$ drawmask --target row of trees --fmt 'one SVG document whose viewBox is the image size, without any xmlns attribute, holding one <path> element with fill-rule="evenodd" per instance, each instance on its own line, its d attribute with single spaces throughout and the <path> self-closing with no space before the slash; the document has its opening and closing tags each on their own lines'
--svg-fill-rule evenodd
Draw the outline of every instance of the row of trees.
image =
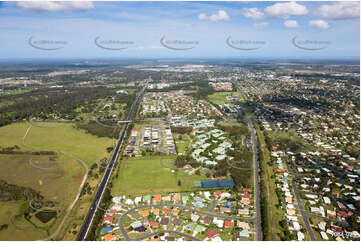
<svg viewBox="0 0 361 242">
<path fill-rule="evenodd" d="M 40 155 L 57 155 L 56 152 L 52 151 L 22 151 L 19 146 L 15 145 L 14 146 L 6 147 L 1 147 L 0 145 L 0 154 L 23 154 Z"/>
</svg>

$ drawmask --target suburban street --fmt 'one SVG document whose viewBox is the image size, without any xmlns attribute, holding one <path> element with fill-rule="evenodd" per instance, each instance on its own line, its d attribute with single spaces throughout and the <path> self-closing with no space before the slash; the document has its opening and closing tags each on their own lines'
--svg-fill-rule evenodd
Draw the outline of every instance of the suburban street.
<svg viewBox="0 0 361 242">
<path fill-rule="evenodd" d="M 237 220 L 240 218 L 239 217 L 224 215 L 218 214 L 211 212 L 203 211 L 195 209 L 191 207 L 188 207 L 184 205 L 176 204 L 164 204 L 160 203 L 160 204 L 147 205 L 143 205 L 135 207 L 125 212 L 120 218 L 118 222 L 118 225 L 123 236 L 127 241 L 131 240 L 135 240 L 134 239 L 129 237 L 128 233 L 124 227 L 124 220 L 128 214 L 132 212 L 137 210 L 147 208 L 162 207 L 176 207 L 191 211 L 197 213 L 208 216 L 213 217 L 221 218 L 222 219 Z M 167 232 L 175 233 L 190 239 L 193 240 L 198 240 L 193 237 L 186 234 L 180 233 L 176 231 L 169 231 Z M 244 218 L 245 221 L 254 221 L 255 218 Z M 152 235 L 148 235 L 144 238 L 150 237 Z M 161 231 L 156 231 L 155 234 L 159 233 Z"/>
<path fill-rule="evenodd" d="M 310 236 L 311 240 L 314 241 L 315 239 L 315 237 L 312 229 L 309 222 L 309 215 L 304 209 L 301 200 L 300 193 L 296 185 L 297 174 L 295 174 L 292 170 L 289 165 L 288 157 L 285 155 L 284 157 L 285 159 L 288 173 L 292 175 L 293 177 L 291 182 L 297 201 L 299 209 L 306 227 L 307 232 Z"/>
<path fill-rule="evenodd" d="M 119 151 L 126 133 L 129 123 L 127 122 L 125 125 L 118 141 L 115 149 L 107 168 L 103 177 L 99 185 L 99 187 L 86 217 L 77 237 L 77 241 L 81 241 L 86 239 L 86 236 L 90 228 L 96 211 L 98 207 L 98 205 L 102 198 L 102 196 L 106 187 L 111 174 L 118 157 Z M 136 105 L 142 96 L 144 92 L 146 87 L 143 87 L 141 91 L 137 94 L 136 98 L 133 103 L 130 111 L 127 118 L 127 121 L 131 121 L 133 117 L 133 115 Z"/>
</svg>

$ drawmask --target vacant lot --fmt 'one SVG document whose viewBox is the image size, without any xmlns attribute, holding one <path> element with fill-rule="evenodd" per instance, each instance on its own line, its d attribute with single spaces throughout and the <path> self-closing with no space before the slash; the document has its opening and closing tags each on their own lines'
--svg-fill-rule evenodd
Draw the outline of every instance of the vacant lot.
<svg viewBox="0 0 361 242">
<path fill-rule="evenodd" d="M 226 99 L 227 96 L 238 95 L 242 101 L 242 96 L 240 92 L 216 92 L 208 96 L 208 100 L 214 103 L 215 104 L 221 104 L 230 103 Z"/>
<path fill-rule="evenodd" d="M 173 162 L 176 157 L 174 156 L 148 156 L 144 157 L 129 158 L 122 160 L 119 169 L 118 177 L 115 179 L 112 192 L 114 196 L 118 195 L 127 194 L 132 195 L 149 194 L 171 192 L 183 191 L 192 189 L 194 181 L 198 181 L 207 179 L 203 176 L 193 175 L 188 175 L 181 171 L 171 172 L 171 169 L 164 166 L 162 166 L 161 159 L 166 166 L 174 167 Z M 178 187 L 178 181 L 182 182 Z"/>
<path fill-rule="evenodd" d="M 1 202 L 0 211 L 0 225 L 7 224 L 8 228 L 0 231 L 0 240 L 4 241 L 9 240 L 28 240 L 45 237 L 45 231 L 37 229 L 31 224 L 24 219 L 18 218 L 20 219 L 15 219 L 15 217 L 19 212 L 21 206 L 24 202 L 17 202 L 12 201 L 8 202 Z"/>
<path fill-rule="evenodd" d="M 175 141 L 177 149 L 177 152 L 180 153 L 184 154 L 186 149 L 189 147 L 191 141 L 189 135 L 179 134 L 175 136 Z"/>
<path fill-rule="evenodd" d="M 3 147 L 19 146 L 17 152 L 50 151 L 55 151 L 58 155 L 32 155 L 31 153 L 9 154 L 0 154 L 0 179 L 7 181 L 10 184 L 27 187 L 34 189 L 44 196 L 46 200 L 50 200 L 57 203 L 56 208 L 60 212 L 57 217 L 44 224 L 34 216 L 31 219 L 31 223 L 22 218 L 21 213 L 21 208 L 29 205 L 29 201 L 0 202 L 0 225 L 4 224 L 8 224 L 8 228 L 4 230 L 0 231 L 0 239 L 10 240 L 31 240 L 42 239 L 55 231 L 64 215 L 66 210 L 70 204 L 75 198 L 82 180 L 85 174 L 85 170 L 83 166 L 78 160 L 82 160 L 85 164 L 89 166 L 104 157 L 110 156 L 106 151 L 107 147 L 112 146 L 114 140 L 107 138 L 100 138 L 86 133 L 82 130 L 78 130 L 72 127 L 72 124 L 42 123 L 36 123 L 37 126 L 32 126 L 26 122 L 5 126 L 0 128 L 0 146 Z M 19 218 L 13 223 L 9 223 L 9 217 L 2 214 L 9 214 L 12 216 L 20 214 Z M 27 134 L 23 144 L 23 138 L 26 131 Z M 20 229 L 16 225 L 20 223 Z"/>
</svg>

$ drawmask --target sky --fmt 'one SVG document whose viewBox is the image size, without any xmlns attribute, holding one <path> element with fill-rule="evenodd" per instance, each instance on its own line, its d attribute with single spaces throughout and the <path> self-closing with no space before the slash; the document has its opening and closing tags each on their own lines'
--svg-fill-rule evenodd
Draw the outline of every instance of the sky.
<svg viewBox="0 0 361 242">
<path fill-rule="evenodd" d="M 328 59 L 360 59 L 360 2 L 298 2 L 293 1 L 243 2 L 110 2 L 95 2 L 81 1 L 75 2 L 25 1 L 23 2 L 0 2 L 0 59 L 93 58 L 258 58 L 279 58 L 296 59 L 303 58 Z"/>
</svg>

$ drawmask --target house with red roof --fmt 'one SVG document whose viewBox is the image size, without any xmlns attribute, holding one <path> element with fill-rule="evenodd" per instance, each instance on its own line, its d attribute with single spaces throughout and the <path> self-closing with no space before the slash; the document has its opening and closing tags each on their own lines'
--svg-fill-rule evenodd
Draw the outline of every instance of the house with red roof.
<svg viewBox="0 0 361 242">
<path fill-rule="evenodd" d="M 250 198 L 250 194 L 248 193 L 246 193 L 242 195 L 242 198 Z"/>
<path fill-rule="evenodd" d="M 221 191 L 217 190 L 219 191 L 215 191 L 214 194 L 215 196 L 219 197 L 221 195 Z"/>
<path fill-rule="evenodd" d="M 346 218 L 348 217 L 348 214 L 346 212 L 342 211 L 338 211 L 337 214 L 338 216 Z"/>
<path fill-rule="evenodd" d="M 169 215 L 170 214 L 170 210 L 169 210 L 165 208 L 163 208 L 162 211 L 164 214 Z"/>
<path fill-rule="evenodd" d="M 158 226 L 158 222 L 149 222 L 149 225 L 152 227 L 157 227 Z"/>
<path fill-rule="evenodd" d="M 224 223 L 225 228 L 229 228 L 234 227 L 234 222 L 232 221 L 225 221 L 225 225 Z"/>
<path fill-rule="evenodd" d="M 206 234 L 208 238 L 209 239 L 210 239 L 220 234 L 216 231 L 208 231 Z"/>
<path fill-rule="evenodd" d="M 102 224 L 104 225 L 105 224 L 112 224 L 113 222 L 113 218 L 111 217 L 105 217 L 103 220 Z"/>
</svg>

